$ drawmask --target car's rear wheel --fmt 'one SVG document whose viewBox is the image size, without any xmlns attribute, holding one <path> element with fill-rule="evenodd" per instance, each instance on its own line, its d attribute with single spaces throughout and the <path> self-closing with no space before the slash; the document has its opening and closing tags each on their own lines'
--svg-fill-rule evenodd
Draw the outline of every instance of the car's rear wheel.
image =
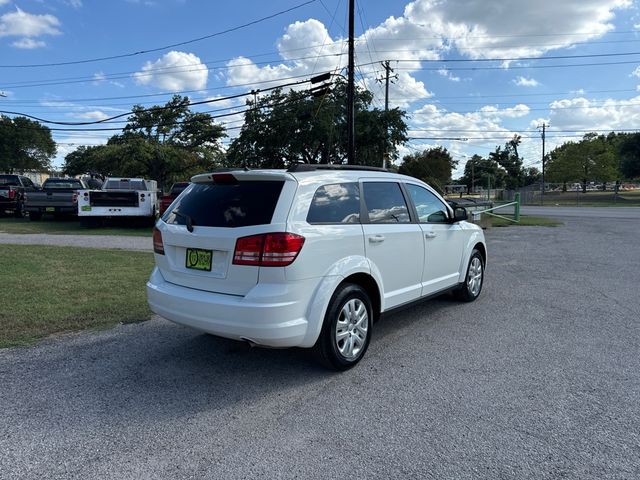
<svg viewBox="0 0 640 480">
<path fill-rule="evenodd" d="M 352 284 L 343 284 L 334 292 L 325 316 L 323 327 L 315 347 L 318 358 L 325 366 L 337 370 L 346 370 L 357 364 L 363 357 L 370 343 L 373 318 L 373 313 L 371 301 L 366 291 L 358 285 Z"/>
<path fill-rule="evenodd" d="M 477 250 L 473 250 L 468 265 L 464 283 L 461 284 L 454 292 L 455 297 L 460 301 L 471 302 L 475 300 L 480 294 L 482 289 L 484 278 L 484 261 L 481 253 Z"/>
</svg>

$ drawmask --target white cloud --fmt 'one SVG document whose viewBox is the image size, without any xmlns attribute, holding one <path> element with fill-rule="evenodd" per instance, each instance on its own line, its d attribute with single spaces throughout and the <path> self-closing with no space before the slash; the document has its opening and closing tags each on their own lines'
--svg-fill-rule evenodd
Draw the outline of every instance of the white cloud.
<svg viewBox="0 0 640 480">
<path fill-rule="evenodd" d="M 532 78 L 527 78 L 522 76 L 518 76 L 517 78 L 513 80 L 514 83 L 519 86 L 530 87 L 535 87 L 539 85 L 538 81 Z"/>
<path fill-rule="evenodd" d="M 29 37 L 36 37 L 44 35 L 58 35 L 62 32 L 58 29 L 60 22 L 55 16 L 48 14 L 41 15 L 26 13 L 17 7 L 15 12 L 6 13 L 0 16 L 0 37 L 10 36 Z"/>
<path fill-rule="evenodd" d="M 84 5 L 83 4 L 82 0 L 66 0 L 66 2 L 65 3 L 74 8 L 80 8 Z"/>
<path fill-rule="evenodd" d="M 478 58 L 538 56 L 550 50 L 561 48 L 601 36 L 615 28 L 611 22 L 616 10 L 630 8 L 633 0 L 541 0 L 534 2 L 527 0 L 513 0 L 507 4 L 502 0 L 461 0 L 451 1 L 429 0 L 418 0 L 406 6 L 403 17 L 409 22 L 424 28 L 423 35 L 427 32 L 445 39 L 462 53 L 472 58 Z M 564 35 L 568 32 L 584 32 L 576 35 Z M 544 34 L 544 42 L 538 39 Z"/>
<path fill-rule="evenodd" d="M 60 22 L 55 16 L 48 14 L 40 15 L 27 13 L 16 7 L 16 11 L 3 14 L 0 18 L 0 37 L 22 37 L 11 44 L 14 48 L 29 49 L 40 48 L 46 46 L 45 42 L 41 40 L 36 40 L 35 38 L 46 35 L 58 35 L 62 33 L 59 31 Z"/>
<path fill-rule="evenodd" d="M 89 111 L 77 114 L 76 113 L 76 118 L 84 120 L 94 121 L 93 120 L 99 121 L 97 120 L 103 120 L 109 117 L 111 115 L 108 115 L 102 111 L 98 110 L 92 110 L 94 111 Z"/>
<path fill-rule="evenodd" d="M 288 26 L 283 36 L 278 39 L 277 47 L 284 62 L 271 65 L 259 66 L 246 57 L 239 57 L 227 63 L 227 85 L 249 85 L 259 82 L 267 82 L 260 84 L 261 88 L 283 84 L 283 78 L 302 76 L 310 76 L 320 73 L 339 70 L 346 66 L 347 60 L 345 42 L 341 39 L 334 41 L 323 24 L 314 18 L 303 22 L 296 22 Z M 383 76 L 384 70 L 380 62 L 386 59 L 385 52 L 377 52 L 368 47 L 376 31 L 371 30 L 356 40 L 356 54 L 359 64 L 358 75 L 365 78 L 359 80 L 375 93 L 379 106 L 384 99 L 383 90 L 374 82 Z M 408 71 L 397 71 L 394 82 L 390 86 L 390 102 L 395 106 L 407 106 L 411 100 L 431 97 L 431 93 L 427 91 L 423 82 L 416 80 Z M 425 50 L 424 55 L 431 55 Z"/>
<path fill-rule="evenodd" d="M 0 6 L 2 6 L 9 3 L 10 0 L 0 0 Z"/>
<path fill-rule="evenodd" d="M 35 40 L 31 38 L 22 38 L 11 43 L 11 46 L 22 49 L 33 49 L 40 48 L 46 46 L 46 42 L 39 40 Z"/>
<path fill-rule="evenodd" d="M 454 82 L 458 82 L 462 79 L 459 79 L 461 78 L 454 75 L 446 68 L 442 68 L 437 71 L 440 75 L 445 77 Z"/>
<path fill-rule="evenodd" d="M 634 71 L 629 75 L 632 76 L 639 77 L 640 79 L 640 66 L 639 66 L 634 69 Z"/>
<path fill-rule="evenodd" d="M 139 84 L 146 85 L 153 85 L 169 91 L 194 90 L 205 90 L 208 78 L 208 69 L 201 61 L 199 57 L 191 53 L 175 51 L 170 51 L 155 62 L 146 62 L 141 71 L 134 74 L 135 81 Z"/>
</svg>

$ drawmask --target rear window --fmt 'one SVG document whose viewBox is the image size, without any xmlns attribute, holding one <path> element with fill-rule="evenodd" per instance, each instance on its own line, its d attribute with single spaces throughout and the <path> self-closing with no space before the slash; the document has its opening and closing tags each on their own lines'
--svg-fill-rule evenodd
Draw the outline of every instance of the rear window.
<svg viewBox="0 0 640 480">
<path fill-rule="evenodd" d="M 74 179 L 48 179 L 43 183 L 43 188 L 50 189 L 83 189 L 84 185 L 78 180 Z"/>
<path fill-rule="evenodd" d="M 177 183 L 172 186 L 170 193 L 171 195 L 176 196 L 183 192 L 189 184 L 189 183 L 184 182 L 186 183 Z"/>
<path fill-rule="evenodd" d="M 266 224 L 270 223 L 283 186 L 285 181 L 241 181 L 236 184 L 191 184 L 175 202 L 162 218 L 168 224 L 186 225 L 189 219 L 194 226 L 217 227 L 227 227 L 231 228 Z"/>
<path fill-rule="evenodd" d="M 17 176 L 13 175 L 4 175 L 0 176 L 0 185 L 13 186 L 20 186 L 20 184 Z"/>
<path fill-rule="evenodd" d="M 116 180 L 110 179 L 104 184 L 103 189 L 106 190 L 137 190 L 146 191 L 147 189 L 144 180 L 134 180 L 124 179 Z"/>
</svg>

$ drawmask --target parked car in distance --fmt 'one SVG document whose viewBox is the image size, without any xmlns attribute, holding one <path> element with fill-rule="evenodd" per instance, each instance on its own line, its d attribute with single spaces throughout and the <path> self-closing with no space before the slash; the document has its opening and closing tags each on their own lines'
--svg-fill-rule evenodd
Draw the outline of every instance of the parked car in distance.
<svg viewBox="0 0 640 480">
<path fill-rule="evenodd" d="M 28 212 L 30 220 L 36 221 L 41 219 L 43 214 L 51 214 L 57 217 L 64 215 L 73 216 L 77 216 L 78 209 L 77 205 L 78 191 L 88 188 L 84 181 L 80 179 L 60 177 L 50 177 L 44 182 L 41 190 L 32 192 L 25 194 L 25 211 Z"/>
<path fill-rule="evenodd" d="M 162 215 L 171 204 L 177 197 L 181 193 L 182 193 L 189 184 L 189 182 L 177 182 L 172 185 L 170 190 L 168 194 L 163 195 L 160 201 L 160 209 L 159 214 Z"/>
<path fill-rule="evenodd" d="M 468 222 L 465 208 L 451 208 L 436 191 L 418 179 L 368 167 L 339 168 L 333 165 L 297 165 L 287 170 L 237 170 L 198 175 L 155 225 L 153 240 L 156 265 L 147 284 L 148 303 L 153 311 L 169 320 L 216 335 L 267 347 L 313 347 L 321 362 L 333 369 L 344 370 L 358 363 L 366 352 L 376 320 L 384 313 L 423 299 L 452 290 L 461 301 L 473 301 L 480 295 L 488 255 L 482 228 Z"/>
<path fill-rule="evenodd" d="M 78 192 L 78 214 L 81 226 L 91 227 L 97 225 L 100 220 L 107 218 L 137 218 L 147 221 L 152 224 L 156 219 L 159 206 L 158 199 L 157 182 L 153 180 L 148 180 L 141 178 L 128 178 L 112 177 L 106 179 L 101 190 L 82 190 Z"/>
<path fill-rule="evenodd" d="M 35 191 L 39 188 L 27 177 L 22 175 L 8 174 L 0 174 L 0 217 L 8 211 L 16 217 L 21 218 L 24 213 L 24 201 L 26 193 Z"/>
</svg>

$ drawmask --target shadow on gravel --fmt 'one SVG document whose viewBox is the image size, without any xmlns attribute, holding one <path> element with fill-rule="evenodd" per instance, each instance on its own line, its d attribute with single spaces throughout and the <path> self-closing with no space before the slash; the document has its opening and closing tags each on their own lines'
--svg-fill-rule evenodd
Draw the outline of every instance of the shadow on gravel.
<svg viewBox="0 0 640 480">
<path fill-rule="evenodd" d="M 49 423 L 58 417 L 72 424 L 114 422 L 167 421 L 190 417 L 201 412 L 245 408 L 271 401 L 277 409 L 279 399 L 314 394 L 331 382 L 362 381 L 377 364 L 375 352 L 395 347 L 386 346 L 385 337 L 423 322 L 429 326 L 438 320 L 438 311 L 459 305 L 449 297 L 443 296 L 384 318 L 376 324 L 373 341 L 375 348 L 355 370 L 345 374 L 331 372 L 318 365 L 308 349 L 275 349 L 253 348 L 246 344 L 199 333 L 158 318 L 143 324 L 123 326 L 109 332 L 79 335 L 47 342 L 35 348 L 13 349 L 9 355 L 21 368 L 2 369 L 0 377 L 6 388 L 5 393 L 14 398 L 30 398 L 29 420 Z M 19 416 L 25 415 L 20 404 L 11 408 Z"/>
</svg>

